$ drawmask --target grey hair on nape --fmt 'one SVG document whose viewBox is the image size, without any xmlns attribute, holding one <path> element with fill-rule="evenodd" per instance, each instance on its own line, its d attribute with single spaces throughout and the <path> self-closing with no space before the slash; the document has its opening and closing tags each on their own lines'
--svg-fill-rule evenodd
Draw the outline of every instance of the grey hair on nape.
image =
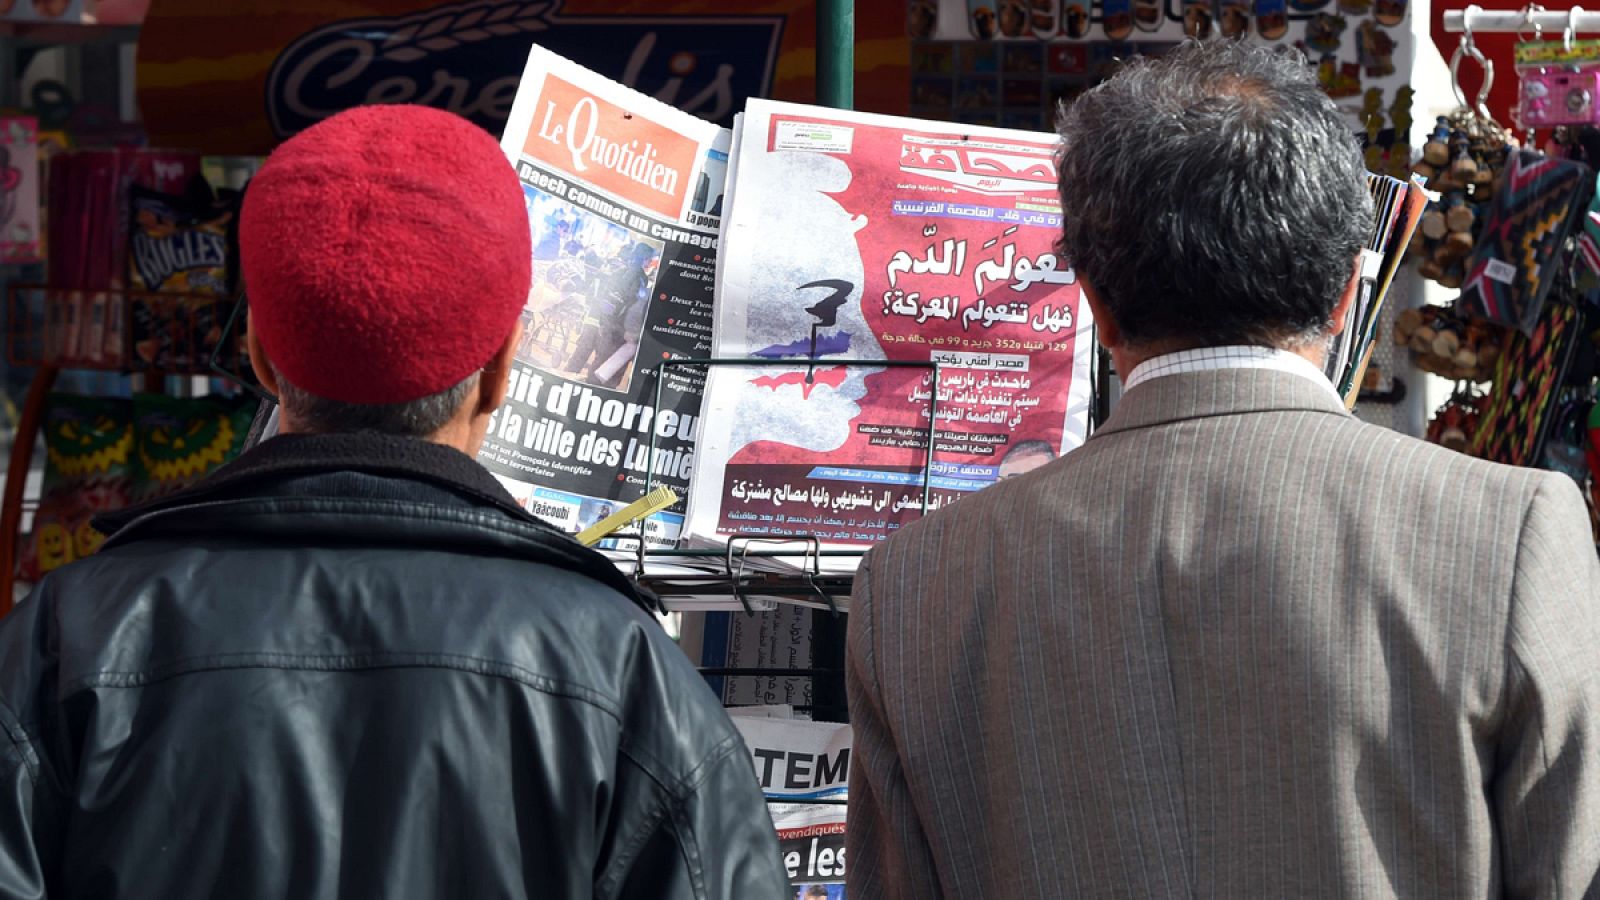
<svg viewBox="0 0 1600 900">
<path fill-rule="evenodd" d="M 361 404 L 327 399 L 303 390 L 295 385 L 274 368 L 277 379 L 279 402 L 298 430 L 310 433 L 345 433 L 368 432 L 402 437 L 427 438 L 441 431 L 456 415 L 478 384 L 482 372 L 476 371 L 457 384 L 441 392 L 411 401 L 388 404 Z"/>
</svg>

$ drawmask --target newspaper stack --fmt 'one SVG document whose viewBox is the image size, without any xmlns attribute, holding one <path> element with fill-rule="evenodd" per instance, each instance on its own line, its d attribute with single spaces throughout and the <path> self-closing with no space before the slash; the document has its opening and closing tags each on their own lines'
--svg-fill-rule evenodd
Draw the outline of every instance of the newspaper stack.
<svg viewBox="0 0 1600 900">
<path fill-rule="evenodd" d="M 534 279 L 508 402 L 494 416 L 480 459 L 530 512 L 574 534 L 662 484 L 689 496 L 686 515 L 673 509 L 645 520 L 641 538 L 651 546 L 676 546 L 686 536 L 710 550 L 704 569 L 725 567 L 719 548 L 753 538 L 799 534 L 823 551 L 825 571 L 853 572 L 862 551 L 911 521 L 972 491 L 1037 467 L 1083 443 L 1090 404 L 1091 321 L 1072 272 L 1053 252 L 1061 221 L 1053 160 L 1055 136 L 753 101 L 731 132 L 680 112 L 534 46 L 502 142 L 523 180 L 534 241 Z M 662 366 L 715 355 L 754 363 L 747 367 Z M 744 562 L 771 571 L 783 570 L 750 557 Z"/>
<path fill-rule="evenodd" d="M 729 710 L 734 722 L 744 736 L 778 834 L 782 863 L 796 897 L 802 900 L 844 900 L 846 873 L 846 806 L 852 737 L 849 725 L 795 720 L 791 709 L 782 705 Z"/>
</svg>

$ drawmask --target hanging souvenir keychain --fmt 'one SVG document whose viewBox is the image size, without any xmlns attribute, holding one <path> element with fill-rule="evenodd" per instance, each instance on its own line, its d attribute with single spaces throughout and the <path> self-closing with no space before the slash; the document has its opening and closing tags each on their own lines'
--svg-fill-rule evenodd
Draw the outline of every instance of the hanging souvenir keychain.
<svg viewBox="0 0 1600 900">
<path fill-rule="evenodd" d="M 1402 24 L 1406 16 L 1409 0 L 1376 0 L 1374 18 L 1378 24 L 1391 28 Z"/>
<path fill-rule="evenodd" d="M 1335 53 L 1340 45 L 1342 35 L 1347 26 L 1347 21 L 1341 16 L 1318 14 L 1311 19 L 1306 26 L 1305 43 L 1312 50 L 1327 54 Z"/>
<path fill-rule="evenodd" d="M 1576 9 L 1569 12 L 1569 23 L 1561 41 L 1542 41 L 1536 27 L 1534 40 L 1519 41 L 1514 50 L 1515 66 L 1519 81 L 1519 94 L 1515 118 L 1520 127 L 1529 131 L 1560 126 L 1580 126 L 1600 123 L 1600 41 L 1574 41 Z"/>
<path fill-rule="evenodd" d="M 1422 159 L 1413 165 L 1413 172 L 1440 198 L 1429 207 L 1422 224 L 1423 241 L 1413 241 L 1410 252 L 1420 258 L 1419 274 L 1448 288 L 1459 289 L 1467 282 L 1468 261 L 1484 232 L 1492 199 L 1501 192 L 1495 191 L 1515 146 L 1511 133 L 1493 120 L 1485 103 L 1494 83 L 1494 64 L 1475 46 L 1469 14 L 1458 46 L 1450 61 L 1451 84 L 1461 108 L 1447 116 L 1439 116 L 1423 147 Z M 1469 104 L 1459 79 L 1461 64 L 1469 58 L 1479 64 L 1484 75 L 1475 103 Z M 1505 277 L 1504 269 L 1496 267 L 1496 276 Z"/>
<path fill-rule="evenodd" d="M 1379 27 L 1372 21 L 1364 21 L 1358 26 L 1356 34 L 1358 61 L 1368 78 L 1381 78 L 1393 75 L 1396 70 L 1393 60 L 1396 44 L 1386 31 Z"/>
<path fill-rule="evenodd" d="M 1101 0 L 1101 14 L 1102 26 L 1107 38 L 1114 41 L 1122 41 L 1129 37 L 1134 29 L 1134 19 L 1132 9 L 1132 0 Z"/>
<path fill-rule="evenodd" d="M 1412 120 L 1411 110 L 1414 92 L 1410 86 L 1403 86 L 1396 89 L 1394 97 L 1388 109 L 1390 123 L 1392 130 L 1392 138 L 1387 157 L 1387 174 L 1401 180 L 1408 180 L 1411 172 L 1412 158 L 1411 154 L 1410 131 Z"/>
<path fill-rule="evenodd" d="M 1219 16 L 1219 31 L 1224 38 L 1239 39 L 1249 34 L 1252 8 L 1251 0 L 1221 0 Z"/>
<path fill-rule="evenodd" d="M 1022 37 L 1030 31 L 1029 15 L 1026 6 L 1027 0 L 999 0 L 998 7 L 997 24 L 1000 34 L 1010 38 Z"/>
<path fill-rule="evenodd" d="M 1061 0 L 1030 0 L 1030 25 L 1035 37 L 1047 41 L 1056 37 L 1061 28 Z"/>
<path fill-rule="evenodd" d="M 1164 0 L 1133 0 L 1133 12 L 1135 25 L 1141 32 L 1154 32 L 1159 31 L 1165 21 Z"/>
<path fill-rule="evenodd" d="M 1202 40 L 1210 38 L 1213 30 L 1214 10 L 1213 0 L 1183 0 L 1183 12 L 1184 32 L 1187 37 Z"/>
<path fill-rule="evenodd" d="M 1488 397 L 1470 384 L 1459 384 L 1451 396 L 1430 421 L 1424 436 L 1426 441 L 1464 454 L 1474 441 Z"/>
<path fill-rule="evenodd" d="M 1288 29 L 1287 0 L 1255 0 L 1255 19 L 1258 33 L 1264 40 L 1277 41 L 1286 36 Z"/>
<path fill-rule="evenodd" d="M 979 40 L 989 40 L 994 38 L 998 31 L 998 19 L 994 10 L 991 5 L 992 0 L 967 0 L 968 18 L 969 29 L 973 37 Z"/>
<path fill-rule="evenodd" d="M 1067 37 L 1073 39 L 1081 39 L 1087 36 L 1090 28 L 1091 19 L 1090 14 L 1090 7 L 1087 0 L 1065 0 L 1061 13 L 1062 25 L 1062 33 Z"/>
</svg>

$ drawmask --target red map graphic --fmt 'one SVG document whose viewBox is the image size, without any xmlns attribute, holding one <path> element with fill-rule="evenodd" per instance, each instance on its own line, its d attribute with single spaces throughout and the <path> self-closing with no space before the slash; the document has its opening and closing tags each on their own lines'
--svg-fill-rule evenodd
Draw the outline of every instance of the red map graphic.
<svg viewBox="0 0 1600 900">
<path fill-rule="evenodd" d="M 812 391 L 818 384 L 824 384 L 837 390 L 846 380 L 846 367 L 836 366 L 814 371 L 808 380 L 805 372 L 791 372 L 778 375 L 762 376 L 752 380 L 753 386 L 769 388 L 776 391 L 779 387 L 792 384 L 801 386 L 803 398 L 809 398 Z"/>
</svg>

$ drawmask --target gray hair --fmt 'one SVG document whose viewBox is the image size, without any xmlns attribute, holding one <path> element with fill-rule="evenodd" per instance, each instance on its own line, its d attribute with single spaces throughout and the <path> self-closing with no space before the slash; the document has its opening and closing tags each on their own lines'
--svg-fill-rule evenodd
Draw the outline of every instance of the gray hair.
<svg viewBox="0 0 1600 900">
<path fill-rule="evenodd" d="M 1238 41 L 1188 42 L 1159 59 L 1139 59 L 1059 112 L 1059 185 L 1065 220 L 1058 251 L 1095 290 L 1127 341 L 1134 346 L 1178 339 L 1203 344 L 1299 345 L 1320 338 L 1353 272 L 1355 256 L 1373 230 L 1372 205 L 1354 129 L 1319 87 L 1301 55 Z"/>
<path fill-rule="evenodd" d="M 426 438 L 440 431 L 453 419 L 477 384 L 481 373 L 475 372 L 458 384 L 441 392 L 412 401 L 389 404 L 362 404 L 331 400 L 307 392 L 295 386 L 276 371 L 279 403 L 300 430 L 313 433 L 337 433 L 370 432 L 403 437 Z"/>
</svg>

